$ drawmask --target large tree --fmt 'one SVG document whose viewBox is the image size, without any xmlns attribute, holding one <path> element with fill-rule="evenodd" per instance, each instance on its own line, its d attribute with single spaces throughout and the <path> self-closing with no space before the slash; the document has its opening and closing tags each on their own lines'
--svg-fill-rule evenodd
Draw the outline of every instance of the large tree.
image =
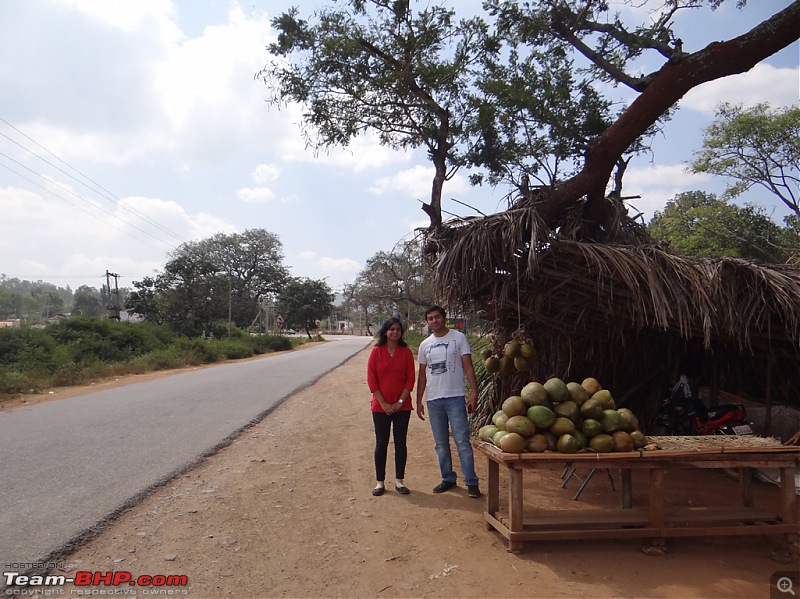
<svg viewBox="0 0 800 599">
<path fill-rule="evenodd" d="M 471 81 L 472 70 L 480 51 L 479 41 L 485 29 L 481 19 L 457 20 L 453 10 L 437 4 L 425 3 L 416 13 L 408 0 L 348 0 L 319 9 L 310 20 L 301 19 L 296 8 L 278 16 L 272 23 L 279 33 L 278 40 L 268 48 L 278 58 L 257 74 L 273 89 L 268 101 L 278 105 L 287 102 L 299 102 L 304 108 L 304 134 L 309 145 L 319 149 L 334 145 L 347 146 L 353 138 L 366 132 L 376 133 L 381 143 L 398 150 L 424 146 L 435 169 L 430 200 L 422 205 L 436 228 L 441 222 L 441 187 L 459 165 L 458 146 L 465 139 L 464 123 L 469 109 L 464 91 Z"/>
<path fill-rule="evenodd" d="M 312 339 L 310 331 L 317 329 L 317 321 L 329 316 L 333 309 L 334 295 L 329 285 L 323 280 L 316 280 L 305 278 L 293 278 L 287 282 L 281 291 L 278 298 L 278 309 L 282 316 L 286 325 L 304 329 L 309 339 Z"/>
<path fill-rule="evenodd" d="M 768 262 L 777 263 L 785 261 L 794 249 L 790 244 L 793 229 L 783 230 L 770 219 L 764 208 L 752 204 L 740 206 L 700 191 L 684 192 L 668 201 L 663 211 L 658 211 L 647 226 L 654 241 L 666 243 L 677 253 L 703 257 L 721 257 L 725 256 L 756 259 Z"/>
<path fill-rule="evenodd" d="M 219 234 L 204 240 L 182 244 L 172 255 L 161 274 L 134 282 L 135 290 L 126 297 L 126 308 L 150 321 L 169 324 L 178 330 L 193 334 L 212 330 L 215 323 L 230 322 L 240 327 L 249 325 L 257 314 L 262 301 L 278 292 L 288 276 L 288 270 L 283 264 L 282 244 L 275 235 L 265 230 L 253 229 L 240 234 Z"/>
<path fill-rule="evenodd" d="M 742 106 L 725 103 L 717 108 L 715 122 L 705 129 L 702 148 L 697 152 L 690 166 L 693 172 L 718 175 L 732 180 L 725 191 L 725 197 L 734 198 L 754 186 L 761 186 L 780 199 L 795 215 L 800 216 L 800 107 L 795 106 L 771 111 L 769 104 L 760 104 L 746 109 Z"/>
<path fill-rule="evenodd" d="M 618 201 L 621 193 L 621 180 L 617 178 L 609 194 L 609 186 L 614 168 L 624 166 L 620 159 L 663 118 L 688 91 L 707 82 L 747 71 L 763 60 L 794 42 L 800 35 L 800 3 L 795 1 L 746 33 L 729 40 L 714 42 L 698 50 L 685 48 L 675 25 L 677 13 L 701 8 L 704 3 L 693 0 L 673 0 L 655 5 L 662 10 L 647 14 L 650 22 L 640 25 L 623 23 L 622 16 L 612 12 L 611 3 L 603 0 L 543 0 L 525 4 L 491 0 L 484 3 L 503 34 L 504 44 L 514 50 L 525 48 L 531 52 L 567 53 L 583 60 L 585 77 L 575 81 L 577 86 L 602 82 L 624 86 L 637 97 L 602 131 L 588 139 L 576 175 L 553 184 L 537 209 L 547 228 L 578 239 L 609 240 L 619 235 L 625 211 Z M 641 65 L 655 62 L 661 65 L 650 72 L 641 73 Z M 707 0 L 706 5 L 716 9 L 724 0 Z"/>
<path fill-rule="evenodd" d="M 424 309 L 434 303 L 433 284 L 430 269 L 422 259 L 419 240 L 412 240 L 397 245 L 391 252 L 378 252 L 368 259 L 366 265 L 358 274 L 354 283 L 345 286 L 345 300 L 355 307 L 364 309 L 367 319 L 371 313 L 380 319 L 399 314 L 410 322 L 423 320 Z"/>
</svg>

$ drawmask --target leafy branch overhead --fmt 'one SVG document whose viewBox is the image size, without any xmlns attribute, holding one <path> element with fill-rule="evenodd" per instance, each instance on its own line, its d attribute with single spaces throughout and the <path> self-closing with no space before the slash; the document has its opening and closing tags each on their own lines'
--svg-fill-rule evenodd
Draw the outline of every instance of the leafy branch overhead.
<svg viewBox="0 0 800 599">
<path fill-rule="evenodd" d="M 280 37 L 269 49 L 277 58 L 257 74 L 272 88 L 271 103 L 299 102 L 304 108 L 304 136 L 312 147 L 345 146 L 356 136 L 372 131 L 383 144 L 400 150 L 424 146 L 434 167 L 430 201 L 423 204 L 434 234 L 442 228 L 442 185 L 459 168 L 470 166 L 472 182 L 513 183 L 525 194 L 532 184 L 550 191 L 536 194 L 541 220 L 551 231 L 562 226 L 576 208 L 583 225 L 571 233 L 575 238 L 603 240 L 618 234 L 624 213 L 614 202 L 622 197 L 622 175 L 631 154 L 647 150 L 647 141 L 689 90 L 710 81 L 745 71 L 798 39 L 800 28 L 800 5 L 795 1 L 743 35 L 698 49 L 686 48 L 675 25 L 677 15 L 715 9 L 726 0 L 676 0 L 655 3 L 646 23 L 628 25 L 606 0 L 542 0 L 526 3 L 486 0 L 482 15 L 461 20 L 445 5 L 404 1 L 349 0 L 332 4 L 304 20 L 294 8 L 273 20 Z M 613 106 L 625 98 L 609 96 L 620 83 L 638 96 L 616 115 Z M 656 67 L 643 75 L 635 71 L 643 61 Z M 630 2 L 619 1 L 616 6 L 621 9 Z"/>
</svg>

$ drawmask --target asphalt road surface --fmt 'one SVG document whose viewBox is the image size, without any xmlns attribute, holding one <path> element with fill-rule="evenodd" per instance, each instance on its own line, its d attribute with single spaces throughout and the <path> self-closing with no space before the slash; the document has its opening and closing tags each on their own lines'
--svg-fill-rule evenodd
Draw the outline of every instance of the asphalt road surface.
<svg viewBox="0 0 800 599">
<path fill-rule="evenodd" d="M 46 562 L 74 543 L 103 520 L 133 504 L 154 487 L 184 471 L 229 442 L 245 427 L 259 420 L 289 395 L 310 385 L 369 344 L 371 337 L 331 337 L 331 342 L 297 351 L 261 359 L 212 367 L 0 413 L 0 562 L 6 571 L 26 572 L 25 564 Z"/>
</svg>

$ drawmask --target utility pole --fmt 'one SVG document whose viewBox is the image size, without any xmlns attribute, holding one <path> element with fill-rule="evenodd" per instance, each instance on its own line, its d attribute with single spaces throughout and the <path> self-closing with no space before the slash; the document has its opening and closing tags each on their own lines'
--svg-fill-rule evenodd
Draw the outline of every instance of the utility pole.
<svg viewBox="0 0 800 599">
<path fill-rule="evenodd" d="M 231 338 L 231 330 L 232 308 L 232 277 L 229 272 L 229 281 L 228 314 L 228 337 Z"/>
<path fill-rule="evenodd" d="M 107 306 L 108 315 L 110 319 L 120 320 L 120 314 L 121 310 L 119 300 L 118 278 L 119 274 L 115 273 L 111 273 L 107 270 L 106 272 L 107 288 L 109 296 Z M 114 290 L 111 289 L 110 281 L 110 277 L 114 277 L 115 284 L 114 285 Z"/>
</svg>

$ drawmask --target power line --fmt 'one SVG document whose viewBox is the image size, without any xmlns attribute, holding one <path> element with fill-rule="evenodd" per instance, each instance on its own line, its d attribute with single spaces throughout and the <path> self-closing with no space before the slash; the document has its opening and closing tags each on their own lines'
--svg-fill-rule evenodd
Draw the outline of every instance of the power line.
<svg viewBox="0 0 800 599">
<path fill-rule="evenodd" d="M 24 150 L 89 190 L 94 192 L 114 205 L 134 215 L 181 242 L 187 241 L 179 235 L 145 214 L 123 203 L 122 199 L 77 169 L 73 167 L 54 153 L 6 120 L 0 116 L 0 120 L 62 164 L 91 183 L 93 187 L 41 156 L 23 144 L 0 132 L 0 135 Z M 45 177 L 35 172 L 44 179 Z M 159 239 L 158 241 L 167 242 Z"/>
<path fill-rule="evenodd" d="M 174 248 L 170 243 L 157 237 L 151 233 L 121 219 L 117 216 L 100 206 L 94 204 L 89 200 L 34 171 L 16 160 L 0 152 L 0 156 L 4 157 L 55 186 L 72 195 L 96 209 L 101 211 L 113 218 L 145 234 L 162 243 Z M 29 178 L 5 164 L 2 164 L 3 167 L 36 186 L 96 219 L 102 221 L 101 217 L 75 203 L 57 194 L 50 189 Z M 116 229 L 135 240 L 159 252 L 164 250 L 154 246 L 122 229 Z"/>
</svg>

